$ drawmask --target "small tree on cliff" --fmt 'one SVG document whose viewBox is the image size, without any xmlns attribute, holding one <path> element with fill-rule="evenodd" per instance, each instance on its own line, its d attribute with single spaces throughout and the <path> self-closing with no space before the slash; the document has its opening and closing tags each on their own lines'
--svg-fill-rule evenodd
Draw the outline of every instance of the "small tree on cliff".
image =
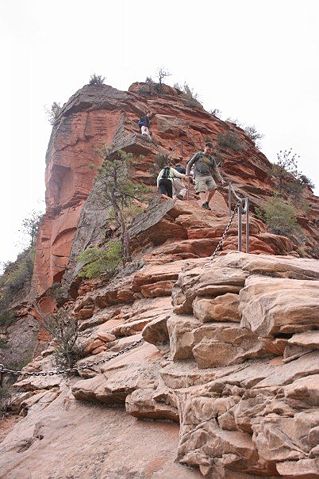
<svg viewBox="0 0 319 479">
<path fill-rule="evenodd" d="M 105 77 L 100 76 L 102 75 L 96 75 L 95 73 L 90 77 L 89 81 L 89 85 L 100 86 L 104 85 Z"/>
<path fill-rule="evenodd" d="M 104 193 L 107 200 L 112 206 L 114 215 L 114 219 L 116 224 L 120 230 L 120 236 L 122 245 L 123 263 L 124 264 L 131 260 L 130 242 L 125 211 L 131 204 L 134 199 L 141 200 L 141 195 L 146 191 L 145 187 L 131 180 L 131 162 L 133 155 L 125 152 L 121 150 L 111 153 L 106 146 L 100 152 L 104 160 L 101 170 L 101 174 L 104 179 L 105 188 Z"/>
<path fill-rule="evenodd" d="M 24 218 L 22 222 L 21 226 L 19 230 L 23 235 L 25 235 L 29 236 L 30 242 L 29 246 L 33 247 L 35 244 L 36 239 L 40 223 L 42 218 L 42 214 L 40 212 L 33 210 L 28 217 Z"/>
<path fill-rule="evenodd" d="M 54 125 L 62 110 L 62 106 L 58 103 L 57 102 L 53 102 L 50 108 L 46 108 L 45 111 L 48 117 L 48 120 L 51 125 Z"/>
</svg>

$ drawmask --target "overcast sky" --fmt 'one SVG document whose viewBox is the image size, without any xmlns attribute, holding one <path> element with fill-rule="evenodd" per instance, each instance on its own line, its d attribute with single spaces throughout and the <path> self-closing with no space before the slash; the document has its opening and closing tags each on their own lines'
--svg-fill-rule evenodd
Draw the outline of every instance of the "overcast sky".
<svg viewBox="0 0 319 479">
<path fill-rule="evenodd" d="M 147 2 L 127 0 L 0 0 L 1 90 L 1 146 L 0 205 L 1 224 L 0 247 L 0 262 L 14 259 L 24 244 L 18 232 L 22 219 L 28 216 L 33 209 L 43 209 L 45 154 L 51 130 L 44 108 L 56 101 L 62 104 L 95 73 L 106 77 L 106 83 L 125 91 L 133 81 L 143 81 L 163 66 L 173 75 L 166 80 L 170 84 L 187 82 L 197 93 L 205 108 L 222 110 L 222 120 L 231 117 L 246 125 L 254 125 L 264 136 L 260 147 L 270 161 L 275 161 L 278 150 L 291 148 L 301 156 L 299 162 L 300 168 L 316 185 L 319 194 L 318 126 L 319 96 L 319 57 L 318 0 L 164 0 Z"/>
</svg>

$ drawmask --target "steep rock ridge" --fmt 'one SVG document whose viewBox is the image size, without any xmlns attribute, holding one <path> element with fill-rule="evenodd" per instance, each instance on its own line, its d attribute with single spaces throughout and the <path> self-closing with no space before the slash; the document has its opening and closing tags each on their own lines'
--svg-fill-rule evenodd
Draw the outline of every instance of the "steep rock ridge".
<svg viewBox="0 0 319 479">
<path fill-rule="evenodd" d="M 264 223 L 250 215 L 250 255 L 234 253 L 237 248 L 236 216 L 223 245 L 222 256 L 209 260 L 228 223 L 227 193 L 222 190 L 215 195 L 213 212 L 209 213 L 198 206 L 192 194 L 187 202 L 162 199 L 155 195 L 146 210 L 135 218 L 130 227 L 133 262 L 111 280 L 78 281 L 78 254 L 89 245 L 102 242 L 111 235 L 107 205 L 102 197 L 103 181 L 96 175 L 101 161 L 97 149 L 105 143 L 134 154 L 134 177 L 149 185 L 154 185 L 153 163 L 156 155 L 162 152 L 183 163 L 200 147 L 207 136 L 215 140 L 219 133 L 234 132 L 241 142 L 242 150 L 220 149 L 224 173 L 255 206 L 272 193 L 269 162 L 240 128 L 219 119 L 193 104 L 176 89 L 164 86 L 161 94 L 147 95 L 145 84 L 133 84 L 127 93 L 105 86 L 86 86 L 77 92 L 64 107 L 53 129 L 47 155 L 47 210 L 38 238 L 32 294 L 39 296 L 42 310 L 52 311 L 52 302 L 44 295 L 53 282 L 61 282 L 69 294 L 69 302 L 80 329 L 79 343 L 87 356 L 79 362 L 81 378 L 64 379 L 60 375 L 21 377 L 16 384 L 15 408 L 25 416 L 0 445 L 0 469 L 5 478 L 28 478 L 34 472 L 43 479 L 81 478 L 168 479 L 174 478 L 245 479 L 261 477 L 308 478 L 319 477 L 317 437 L 318 421 L 318 304 L 319 272 L 318 261 L 296 258 L 296 246 L 290 239 L 267 232 Z M 299 220 L 310 246 L 318 241 L 318 199 L 305 190 L 310 206 L 307 218 L 300 213 Z M 156 114 L 152 122 L 153 143 L 146 142 L 139 134 L 136 119 L 149 108 Z M 52 345 L 26 367 L 26 371 L 45 371 L 53 368 Z"/>
<path fill-rule="evenodd" d="M 98 86 L 87 85 L 77 92 L 64 106 L 61 113 L 54 126 L 47 153 L 46 184 L 46 200 L 47 210 L 40 229 L 37 243 L 33 287 L 33 294 L 39 297 L 55 282 L 60 282 L 68 265 L 74 238 L 78 227 L 88 219 L 82 210 L 92 189 L 101 159 L 97 151 L 103 144 L 112 145 L 116 149 L 121 148 L 134 154 L 135 177 L 148 184 L 154 184 L 154 175 L 152 171 L 155 155 L 159 153 L 167 153 L 173 158 L 185 162 L 193 152 L 201 148 L 206 137 L 216 139 L 220 133 L 235 133 L 241 144 L 241 150 L 237 151 L 224 147 L 220 149 L 224 172 L 228 179 L 236 183 L 239 192 L 248 194 L 253 204 L 260 204 L 261 199 L 271 195 L 270 163 L 241 129 L 230 123 L 224 122 L 207 112 L 199 105 L 190 104 L 178 90 L 164 85 L 163 93 L 149 96 L 145 95 L 145 84 L 133 84 L 126 93 L 106 85 Z M 318 240 L 318 225 L 315 221 L 319 211 L 319 200 L 310 193 L 306 192 L 310 207 L 307 217 L 302 216 L 300 220 L 311 244 Z M 139 134 L 137 118 L 150 108 L 155 114 L 152 124 L 154 143 L 147 143 Z M 92 211 L 92 207 L 88 205 L 86 209 Z"/>
</svg>

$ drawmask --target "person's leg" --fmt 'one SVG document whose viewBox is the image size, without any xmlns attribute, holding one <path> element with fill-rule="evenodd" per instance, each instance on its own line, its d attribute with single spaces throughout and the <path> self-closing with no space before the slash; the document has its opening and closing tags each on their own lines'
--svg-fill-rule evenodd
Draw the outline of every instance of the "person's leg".
<svg viewBox="0 0 319 479">
<path fill-rule="evenodd" d="M 173 190 L 172 181 L 168 179 L 166 179 L 166 184 L 167 194 L 171 199 L 173 196 Z"/>
<path fill-rule="evenodd" d="M 206 181 L 207 189 L 207 197 L 206 202 L 209 207 L 209 204 L 214 195 L 215 195 L 217 187 L 216 183 L 212 177 L 208 177 Z"/>
<path fill-rule="evenodd" d="M 171 198 L 172 198 L 172 182 L 168 179 L 164 178 L 159 181 L 159 188 L 160 194 L 167 196 Z"/>
<path fill-rule="evenodd" d="M 141 129 L 141 133 L 142 135 L 147 137 L 149 141 L 152 141 L 152 138 L 148 127 L 144 126 L 142 126 Z"/>
<path fill-rule="evenodd" d="M 165 183 L 164 179 L 160 179 L 159 182 L 159 193 L 165 195 L 167 194 Z"/>
<path fill-rule="evenodd" d="M 208 197 L 208 193 L 207 180 L 208 177 L 199 176 L 195 178 L 195 188 L 196 194 L 198 194 L 200 198 L 199 203 L 203 208 L 209 209 L 208 203 L 207 201 Z"/>
</svg>

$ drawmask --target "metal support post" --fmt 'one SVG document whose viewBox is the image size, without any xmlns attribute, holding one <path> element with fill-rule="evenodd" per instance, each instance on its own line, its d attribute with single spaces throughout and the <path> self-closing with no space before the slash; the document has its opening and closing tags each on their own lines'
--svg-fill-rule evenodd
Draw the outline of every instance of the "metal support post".
<svg viewBox="0 0 319 479">
<path fill-rule="evenodd" d="M 242 204 L 239 204 L 238 209 L 238 251 L 241 252 L 242 250 Z"/>
<path fill-rule="evenodd" d="M 249 223 L 249 198 L 246 198 L 246 253 L 249 253 L 249 239 L 250 233 L 249 228 L 250 230 Z"/>
</svg>

